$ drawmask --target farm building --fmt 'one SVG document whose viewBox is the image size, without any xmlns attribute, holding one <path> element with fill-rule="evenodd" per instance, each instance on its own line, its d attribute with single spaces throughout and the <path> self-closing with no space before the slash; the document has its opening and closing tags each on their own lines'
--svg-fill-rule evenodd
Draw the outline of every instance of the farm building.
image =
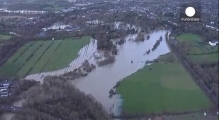
<svg viewBox="0 0 219 120">
<path fill-rule="evenodd" d="M 209 44 L 212 46 L 214 46 L 218 45 L 218 40 L 211 40 L 213 41 L 209 41 Z"/>
</svg>

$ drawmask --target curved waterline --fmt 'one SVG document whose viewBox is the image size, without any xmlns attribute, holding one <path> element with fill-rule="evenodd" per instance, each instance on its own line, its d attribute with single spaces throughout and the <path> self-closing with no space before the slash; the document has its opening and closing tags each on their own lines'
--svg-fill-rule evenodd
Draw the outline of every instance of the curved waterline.
<svg viewBox="0 0 219 120">
<path fill-rule="evenodd" d="M 100 102 L 103 106 L 109 113 L 113 113 L 115 115 L 119 115 L 121 111 L 120 108 L 122 101 L 120 95 L 115 95 L 111 98 L 109 98 L 109 92 L 117 83 L 117 82 L 130 75 L 136 72 L 140 69 L 144 67 L 147 60 L 151 61 L 166 53 L 170 52 L 165 39 L 165 35 L 168 31 L 163 30 L 155 31 L 149 34 L 151 39 L 140 42 L 136 42 L 132 40 L 138 35 L 128 35 L 126 38 L 126 42 L 122 45 L 117 45 L 118 51 L 119 51 L 115 61 L 113 64 L 102 66 L 95 69 L 85 77 L 79 78 L 69 82 L 74 85 L 78 88 L 78 89 L 82 91 L 86 94 L 92 95 L 96 100 Z M 95 59 L 92 55 L 96 52 L 97 44 L 95 40 L 91 40 L 89 44 L 83 47 L 79 52 L 79 56 L 69 64 L 69 67 L 59 70 L 51 72 L 46 72 L 27 76 L 26 79 L 33 79 L 42 82 L 45 76 L 52 75 L 61 75 L 67 72 L 72 71 L 77 68 L 81 66 L 85 59 L 89 59 L 90 63 L 97 65 Z M 156 50 L 155 50 L 148 55 L 144 53 L 153 47 L 153 46 L 160 37 L 161 36 L 164 38 Z"/>
<path fill-rule="evenodd" d="M 170 52 L 165 40 L 162 41 L 156 50 L 152 52 L 148 55 L 144 55 L 147 50 L 152 48 L 152 47 L 159 38 L 162 35 L 164 39 L 167 31 L 158 31 L 150 34 L 150 39 L 143 42 L 137 42 L 129 41 L 129 39 L 133 39 L 137 35 L 131 36 L 132 35 L 127 36 L 125 45 L 118 46 L 119 53 L 116 57 L 116 59 L 115 63 L 101 67 L 97 68 L 85 77 L 72 81 L 70 82 L 73 84 L 79 89 L 84 92 L 84 93 L 93 95 L 99 102 L 101 102 L 104 107 L 109 113 L 113 113 L 115 115 L 119 115 L 121 111 L 119 108 L 120 108 L 122 101 L 122 100 L 119 95 L 115 95 L 111 98 L 109 98 L 109 91 L 115 86 L 117 82 L 137 71 L 145 66 L 145 62 L 148 60 L 153 60 L 159 57 L 159 56 L 167 53 Z M 133 63 L 130 62 L 133 61 Z"/>
</svg>

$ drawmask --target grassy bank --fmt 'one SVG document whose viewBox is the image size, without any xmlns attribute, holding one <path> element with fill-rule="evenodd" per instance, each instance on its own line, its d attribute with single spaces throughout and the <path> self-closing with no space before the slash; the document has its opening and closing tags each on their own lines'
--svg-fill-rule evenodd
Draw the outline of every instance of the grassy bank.
<svg viewBox="0 0 219 120">
<path fill-rule="evenodd" d="M 150 114 L 154 113 L 157 114 L 165 112 L 174 113 L 189 111 L 193 111 L 197 110 L 208 109 L 212 107 L 212 103 L 210 101 L 200 89 L 193 81 L 188 74 L 177 60 L 175 56 L 171 53 L 162 56 L 158 58 L 158 63 L 154 63 L 151 65 L 147 66 L 135 73 L 129 76 L 123 80 L 117 90 L 122 97 L 123 101 L 122 110 L 129 114 L 136 113 L 143 113 Z M 172 61 L 174 62 L 167 62 Z"/>
<path fill-rule="evenodd" d="M 12 55 L 4 65 L 0 67 L 0 78 L 4 78 L 13 77 L 15 76 L 21 78 L 19 77 L 24 77 L 28 74 L 32 74 L 41 72 L 57 70 L 62 68 L 67 67 L 70 62 L 77 57 L 77 54 L 80 49 L 85 45 L 89 43 L 90 37 L 82 37 L 81 39 L 75 40 L 69 39 L 59 40 L 51 41 L 53 40 L 43 41 L 39 41 L 33 42 L 33 41 L 26 44 L 22 47 L 13 55 Z"/>
</svg>

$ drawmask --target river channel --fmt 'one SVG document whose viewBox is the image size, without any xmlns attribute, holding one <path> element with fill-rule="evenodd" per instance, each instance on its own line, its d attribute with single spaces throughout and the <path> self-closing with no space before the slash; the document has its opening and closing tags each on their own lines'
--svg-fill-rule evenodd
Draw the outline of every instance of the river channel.
<svg viewBox="0 0 219 120">
<path fill-rule="evenodd" d="M 125 40 L 126 42 L 122 45 L 117 45 L 118 53 L 115 58 L 115 63 L 99 67 L 95 69 L 85 77 L 82 77 L 75 80 L 68 81 L 80 90 L 84 92 L 85 94 L 89 94 L 93 96 L 96 100 L 100 102 L 103 106 L 109 113 L 113 113 L 115 115 L 119 115 L 121 110 L 120 109 L 122 102 L 120 95 L 115 95 L 111 98 L 109 98 L 109 91 L 115 86 L 117 82 L 130 75 L 134 73 L 145 66 L 145 62 L 148 60 L 150 61 L 155 59 L 164 54 L 170 52 L 165 39 L 165 35 L 167 31 L 163 30 L 158 30 L 160 31 L 156 31 L 149 33 L 151 39 L 140 42 L 133 41 L 137 35 L 128 35 Z M 38 81 L 42 82 L 44 77 L 48 75 L 60 75 L 70 71 L 72 71 L 76 68 L 80 67 L 84 60 L 89 59 L 89 62 L 97 66 L 97 64 L 93 55 L 97 52 L 96 48 L 97 44 L 96 40 L 91 39 L 91 42 L 80 50 L 78 58 L 72 61 L 67 68 L 55 71 L 41 73 L 27 76 L 26 79 L 34 79 Z M 151 50 L 153 46 L 162 35 L 163 39 L 157 49 L 152 52 L 145 54 L 150 48 Z M 146 40 L 146 35 L 145 38 Z"/>
</svg>

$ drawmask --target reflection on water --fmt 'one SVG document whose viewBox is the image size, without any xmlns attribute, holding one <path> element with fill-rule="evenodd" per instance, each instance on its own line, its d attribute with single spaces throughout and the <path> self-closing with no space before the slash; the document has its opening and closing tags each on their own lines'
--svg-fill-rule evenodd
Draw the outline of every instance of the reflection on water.
<svg viewBox="0 0 219 120">
<path fill-rule="evenodd" d="M 119 95 L 115 95 L 111 98 L 109 98 L 109 91 L 115 86 L 117 82 L 137 71 L 145 66 L 145 62 L 148 60 L 153 60 L 157 58 L 161 55 L 170 52 L 165 40 L 165 35 L 167 31 L 156 31 L 149 34 L 151 39 L 140 42 L 135 42 L 130 39 L 135 39 L 137 35 L 128 35 L 126 38 L 126 42 L 122 45 L 117 46 L 119 51 L 115 61 L 113 64 L 102 66 L 95 69 L 85 77 L 79 78 L 70 82 L 76 86 L 79 89 L 85 93 L 93 95 L 96 100 L 100 102 L 107 111 L 116 115 L 118 115 L 120 112 L 119 106 L 121 105 L 122 101 Z M 95 65 L 97 65 L 94 57 L 94 53 L 98 51 L 96 50 L 97 46 L 97 42 L 95 40 L 91 40 L 91 42 L 80 50 L 78 58 L 74 60 L 70 63 L 68 67 L 60 70 L 50 72 L 46 72 L 27 76 L 26 79 L 34 79 L 42 82 L 44 77 L 48 75 L 60 75 L 66 72 L 72 71 L 76 68 L 80 67 L 84 61 L 84 60 L 89 59 L 89 62 Z M 160 37 L 161 35 L 163 39 L 157 49 L 149 53 L 151 54 L 146 55 L 145 52 L 152 48 L 153 46 Z"/>
</svg>

